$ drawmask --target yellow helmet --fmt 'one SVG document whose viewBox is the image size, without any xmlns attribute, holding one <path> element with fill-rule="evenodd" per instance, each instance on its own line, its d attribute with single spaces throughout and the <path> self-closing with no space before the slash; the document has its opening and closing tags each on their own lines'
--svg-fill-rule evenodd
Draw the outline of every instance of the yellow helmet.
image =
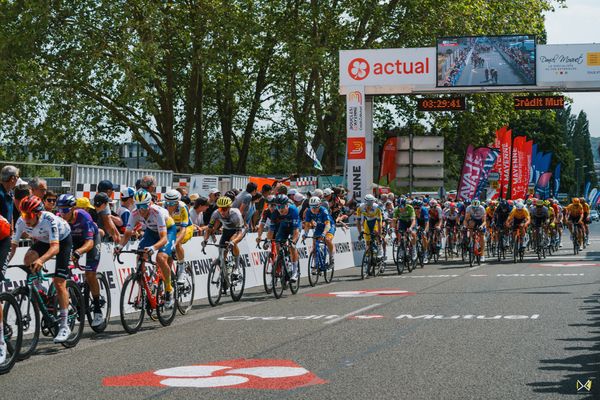
<svg viewBox="0 0 600 400">
<path fill-rule="evenodd" d="M 216 205 L 220 208 L 226 208 L 231 207 L 232 203 L 233 203 L 231 199 L 229 197 L 223 196 L 218 199 Z"/>
</svg>

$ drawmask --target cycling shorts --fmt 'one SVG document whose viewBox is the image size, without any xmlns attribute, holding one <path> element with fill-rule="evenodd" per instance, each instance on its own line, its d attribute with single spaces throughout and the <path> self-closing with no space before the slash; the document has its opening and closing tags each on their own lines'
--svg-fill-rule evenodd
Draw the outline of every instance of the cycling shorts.
<svg viewBox="0 0 600 400">
<path fill-rule="evenodd" d="M 403 232 L 409 229 L 412 223 L 412 222 L 410 219 L 409 221 L 399 220 L 398 223 L 398 228 L 400 232 Z"/>
<path fill-rule="evenodd" d="M 586 224 L 590 224 L 590 221 L 589 214 L 585 212 L 583 214 L 583 222 Z"/>
<path fill-rule="evenodd" d="M 297 228 L 289 224 L 279 224 L 278 228 L 276 232 L 275 240 L 278 242 L 283 242 L 287 240 L 293 233 Z"/>
<path fill-rule="evenodd" d="M 99 265 L 100 258 L 101 252 L 101 237 L 99 231 L 94 237 L 94 242 L 93 246 L 85 255 L 86 259 L 85 266 L 85 272 L 96 272 Z M 83 245 L 85 241 L 78 240 L 73 242 L 73 249 L 75 250 L 79 248 Z"/>
<path fill-rule="evenodd" d="M 570 215 L 569 217 L 569 221 L 574 224 L 577 224 L 579 222 L 580 218 L 580 216 L 576 216 Z"/>
<path fill-rule="evenodd" d="M 237 233 L 241 231 L 243 231 L 243 227 L 238 229 L 223 229 L 219 244 L 223 246 L 228 242 L 230 241 L 233 236 Z"/>
<path fill-rule="evenodd" d="M 380 231 L 379 221 L 375 219 L 373 220 L 365 220 L 363 223 L 363 232 L 367 234 L 376 233 Z M 370 240 L 370 235 L 365 235 L 365 240 Z"/>
<path fill-rule="evenodd" d="M 474 224 L 474 228 L 476 228 L 480 227 L 483 223 L 483 219 L 477 219 L 473 218 L 469 220 Z"/>
<path fill-rule="evenodd" d="M 533 217 L 532 220 L 534 226 L 537 227 L 541 227 L 547 219 L 548 218 L 543 217 L 537 218 L 539 217 Z"/>
<path fill-rule="evenodd" d="M 335 226 L 330 226 L 330 228 L 326 236 L 328 239 L 332 239 L 334 237 L 336 230 Z M 314 234 L 314 236 L 323 236 L 324 226 L 321 228 L 315 229 Z"/>
<path fill-rule="evenodd" d="M 177 227 L 173 225 L 167 229 L 167 243 L 157 251 L 160 253 L 164 253 L 171 257 L 176 239 L 177 233 Z M 144 248 L 152 246 L 157 243 L 160 239 L 159 233 L 150 229 L 146 229 L 142 238 L 138 246 L 139 251 L 144 249 Z"/>
<path fill-rule="evenodd" d="M 512 225 L 513 230 L 517 230 L 521 225 L 525 223 L 526 219 L 521 219 L 513 218 L 513 227 Z"/>
<path fill-rule="evenodd" d="M 185 244 L 187 242 L 193 237 L 194 233 L 194 226 L 192 225 L 190 225 L 184 228 L 186 232 L 182 241 L 181 244 Z"/>
<path fill-rule="evenodd" d="M 452 228 L 456 226 L 457 224 L 457 220 L 446 220 L 446 227 Z"/>
<path fill-rule="evenodd" d="M 70 278 L 71 274 L 69 266 L 70 262 L 72 247 L 72 237 L 70 234 L 59 242 L 59 251 L 55 258 L 55 269 L 54 276 L 65 280 Z M 40 257 L 50 249 L 50 244 L 45 242 L 37 241 L 30 248 L 30 250 L 35 251 Z"/>
</svg>

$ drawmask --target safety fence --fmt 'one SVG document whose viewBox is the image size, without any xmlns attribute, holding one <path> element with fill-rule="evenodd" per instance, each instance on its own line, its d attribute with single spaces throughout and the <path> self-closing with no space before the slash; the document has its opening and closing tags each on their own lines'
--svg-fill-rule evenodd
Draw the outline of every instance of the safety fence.
<svg viewBox="0 0 600 400">
<path fill-rule="evenodd" d="M 118 264 L 113 258 L 113 245 L 109 243 L 102 243 L 100 265 L 98 270 L 106 275 L 111 291 L 111 316 L 118 316 L 120 293 L 124 281 L 135 267 L 135 254 L 123 254 L 121 258 L 124 264 Z M 201 237 L 194 237 L 184 245 L 186 264 L 193 268 L 195 284 L 195 299 L 199 300 L 207 297 L 207 279 L 211 261 L 217 257 L 218 249 L 213 246 L 206 246 L 206 255 L 201 252 Z M 239 245 L 241 265 L 245 268 L 246 276 L 245 288 L 249 288 L 263 285 L 263 264 L 270 252 L 257 247 L 256 241 L 257 233 L 249 233 Z M 334 240 L 336 250 L 335 263 L 337 270 L 350 268 L 361 264 L 365 246 L 361 240 L 356 228 L 337 229 Z M 0 284 L 0 292 L 8 291 L 25 284 L 26 276 L 22 270 L 17 268 L 9 268 L 7 276 L 8 281 Z M 308 260 L 312 247 L 312 240 L 308 239 L 305 245 L 298 242 L 298 249 L 300 258 L 301 276 L 307 277 L 308 271 Z M 23 263 L 23 257 L 28 248 L 20 247 L 17 251 L 10 265 L 18 265 Z M 139 242 L 131 242 L 125 249 L 136 249 Z M 47 266 L 49 271 L 53 272 L 54 268 L 53 261 L 49 261 Z M 84 257 L 80 262 L 84 266 Z M 84 279 L 83 273 L 78 279 Z"/>
</svg>

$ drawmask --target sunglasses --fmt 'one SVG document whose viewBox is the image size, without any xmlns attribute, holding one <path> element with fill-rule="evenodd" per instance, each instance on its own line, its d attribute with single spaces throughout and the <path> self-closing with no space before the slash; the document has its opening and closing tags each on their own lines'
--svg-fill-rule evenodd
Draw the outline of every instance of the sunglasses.
<svg viewBox="0 0 600 400">
<path fill-rule="evenodd" d="M 169 207 L 178 205 L 178 202 L 176 201 L 165 201 L 165 206 Z"/>
<path fill-rule="evenodd" d="M 65 214 L 65 215 L 71 212 L 72 209 L 70 208 L 61 208 L 58 210 L 60 214 Z"/>
<path fill-rule="evenodd" d="M 31 213 L 21 212 L 21 215 L 23 219 L 32 220 L 36 218 L 38 214 L 36 213 Z"/>
<path fill-rule="evenodd" d="M 318 209 L 321 207 L 319 206 L 312 206 L 309 208 L 314 209 Z"/>
<path fill-rule="evenodd" d="M 48 198 L 44 200 L 47 202 L 52 203 L 56 203 L 57 199 L 55 198 Z"/>
<path fill-rule="evenodd" d="M 219 209 L 218 207 L 219 211 L 225 212 L 225 211 L 229 210 L 229 207 L 219 207 Z"/>
<path fill-rule="evenodd" d="M 149 208 L 149 205 L 147 204 L 137 204 L 135 205 L 136 209 L 140 210 L 144 210 Z"/>
<path fill-rule="evenodd" d="M 286 205 L 277 205 L 277 209 L 280 210 L 282 210 L 286 208 L 287 207 L 287 203 Z"/>
</svg>

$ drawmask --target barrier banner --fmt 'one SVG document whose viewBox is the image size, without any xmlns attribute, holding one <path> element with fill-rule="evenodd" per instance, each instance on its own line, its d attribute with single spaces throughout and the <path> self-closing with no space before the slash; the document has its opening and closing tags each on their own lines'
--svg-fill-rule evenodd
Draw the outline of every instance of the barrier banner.
<svg viewBox="0 0 600 400">
<path fill-rule="evenodd" d="M 479 182 L 482 178 L 485 160 L 492 149 L 488 147 L 481 147 L 474 149 L 472 145 L 469 145 L 467 149 L 464 161 L 457 191 L 458 197 L 467 200 L 474 199 Z"/>
<path fill-rule="evenodd" d="M 134 270 L 136 266 L 135 254 L 121 254 L 120 258 L 123 264 L 119 264 L 113 257 L 113 243 L 102 243 L 100 263 L 98 271 L 104 273 L 108 281 L 111 294 L 111 317 L 119 316 L 119 306 L 121 289 L 125 280 Z M 199 300 L 207 297 L 207 279 L 212 260 L 218 256 L 218 249 L 214 246 L 206 246 L 206 254 L 202 253 L 201 247 L 202 237 L 194 237 L 184 245 L 185 255 L 185 264 L 190 266 L 193 271 L 195 287 L 194 299 Z M 257 233 L 250 233 L 238 244 L 240 251 L 240 264 L 245 269 L 246 275 L 245 288 L 263 286 L 263 265 L 269 254 L 269 250 L 264 250 L 256 245 Z M 336 270 L 340 270 L 360 265 L 364 252 L 364 242 L 360 240 L 357 229 L 353 227 L 348 229 L 338 228 L 334 238 Z M 0 292 L 10 291 L 26 284 L 26 273 L 19 268 L 9 268 L 6 275 L 7 281 L 0 283 Z M 298 242 L 297 246 L 300 258 L 300 265 L 301 277 L 306 277 L 308 273 L 308 259 L 313 247 L 312 239 L 308 239 L 305 244 Z M 9 265 L 18 265 L 23 263 L 23 258 L 29 247 L 19 247 Z M 123 250 L 136 250 L 139 242 L 130 242 Z M 49 272 L 54 272 L 54 261 L 50 261 L 45 265 Z M 85 278 L 83 272 L 77 272 L 78 279 L 83 282 Z M 388 261 L 391 261 L 391 246 L 388 255 Z M 80 262 L 83 266 L 85 262 L 85 255 Z M 45 282 L 47 288 L 50 282 Z M 217 242 L 221 238 L 217 235 Z"/>
</svg>

